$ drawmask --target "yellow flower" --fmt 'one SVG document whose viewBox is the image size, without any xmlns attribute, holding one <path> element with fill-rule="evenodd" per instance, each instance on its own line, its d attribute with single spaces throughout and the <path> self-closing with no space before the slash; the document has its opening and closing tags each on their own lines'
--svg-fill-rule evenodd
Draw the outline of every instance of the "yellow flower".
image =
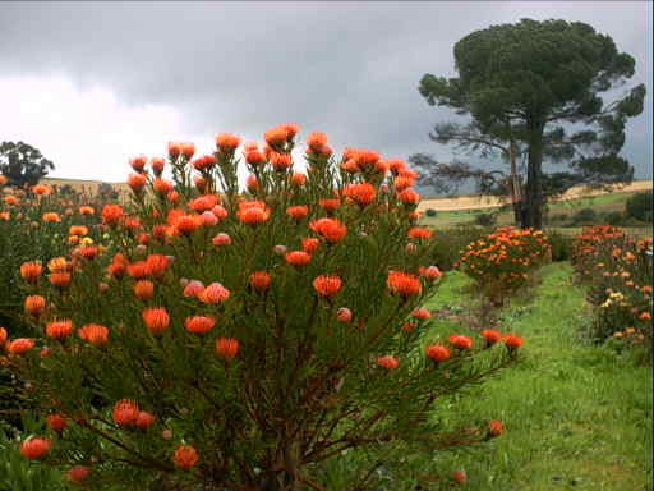
<svg viewBox="0 0 654 491">
<path fill-rule="evenodd" d="M 81 242 L 85 245 L 89 245 L 93 244 L 93 239 L 89 237 L 85 237 L 87 238 L 83 238 Z"/>
<path fill-rule="evenodd" d="M 106 233 L 104 234 L 103 234 L 102 238 L 105 239 L 105 240 L 110 238 L 110 234 Z"/>
</svg>

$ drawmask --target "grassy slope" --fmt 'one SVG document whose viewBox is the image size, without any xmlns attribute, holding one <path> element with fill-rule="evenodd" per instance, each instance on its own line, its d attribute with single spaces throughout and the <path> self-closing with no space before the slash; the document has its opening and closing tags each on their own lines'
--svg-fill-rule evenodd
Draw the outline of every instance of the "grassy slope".
<svg viewBox="0 0 654 491">
<path fill-rule="evenodd" d="M 507 313 L 507 324 L 526 337 L 525 358 L 521 366 L 508 370 L 455 405 L 448 418 L 461 424 L 479 418 L 500 418 L 505 422 L 508 433 L 475 452 L 443 455 L 435 462 L 440 471 L 463 469 L 468 473 L 469 490 L 594 490 L 637 491 L 652 490 L 652 367 L 638 367 L 608 350 L 584 345 L 578 334 L 588 317 L 582 290 L 570 284 L 570 266 L 562 263 L 545 267 L 543 284 L 539 287 L 536 297 Z M 430 307 L 465 305 L 466 298 L 461 289 L 468 283 L 462 275 L 453 272 Z M 451 333 L 453 325 L 441 321 L 436 328 Z"/>
</svg>

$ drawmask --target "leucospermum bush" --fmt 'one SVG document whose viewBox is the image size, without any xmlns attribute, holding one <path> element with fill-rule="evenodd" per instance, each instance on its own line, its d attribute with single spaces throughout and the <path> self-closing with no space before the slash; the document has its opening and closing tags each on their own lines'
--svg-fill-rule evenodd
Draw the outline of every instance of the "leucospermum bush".
<svg viewBox="0 0 654 491">
<path fill-rule="evenodd" d="M 299 128 L 284 124 L 265 133 L 266 146 L 246 142 L 241 158 L 239 137 L 219 133 L 214 154 L 196 158 L 193 144 L 170 143 L 168 159 L 133 158 L 129 182 L 134 192 L 134 209 L 108 204 L 101 213 L 116 253 L 77 244 L 66 261 L 52 266 L 72 275 L 68 285 L 56 286 L 34 274 L 24 308 L 42 331 L 40 339 L 5 339 L 6 362 L 30 382 L 32 396 L 47 416 L 49 431 L 21 444 L 24 457 L 61 467 L 71 481 L 100 488 L 116 483 L 136 489 L 279 490 L 324 489 L 330 461 L 348 450 L 355 453 L 382 447 L 382 459 L 397 460 L 408 453 L 480 443 L 504 431 L 498 420 L 464 432 L 442 426 L 428 414 L 440 400 L 516 361 L 522 340 L 516 336 L 475 338 L 455 333 L 448 339 L 431 339 L 427 331 L 430 314 L 419 306 L 437 289 L 442 273 L 424 260 L 432 254 L 431 232 L 416 226 L 418 195 L 411 187 L 416 175 L 399 160 L 383 161 L 377 152 L 349 148 L 337 163 L 323 133 L 309 134 L 306 153 L 307 174 L 298 171 L 291 155 Z M 347 489 L 375 489 L 375 475 L 363 459 L 352 459 Z M 238 166 L 245 164 L 250 173 L 245 194 L 238 187 Z M 163 175 L 170 168 L 172 180 Z"/>
<path fill-rule="evenodd" d="M 602 340 L 612 337 L 619 343 L 644 347 L 651 351 L 652 347 L 652 316 L 654 312 L 653 290 L 652 281 L 654 273 L 654 239 L 650 238 L 636 240 L 630 237 L 620 228 L 608 225 L 585 227 L 575 240 L 573 252 L 573 260 L 577 275 L 582 282 L 588 285 L 589 290 L 588 299 L 595 307 L 595 338 Z"/>
<path fill-rule="evenodd" d="M 497 229 L 494 233 L 483 237 L 468 245 L 461 255 L 460 264 L 460 269 L 473 279 L 478 287 L 480 292 L 495 305 L 499 306 L 507 299 L 531 281 L 534 272 L 547 261 L 551 259 L 551 247 L 543 231 L 530 229 L 522 230 L 511 227 Z"/>
</svg>

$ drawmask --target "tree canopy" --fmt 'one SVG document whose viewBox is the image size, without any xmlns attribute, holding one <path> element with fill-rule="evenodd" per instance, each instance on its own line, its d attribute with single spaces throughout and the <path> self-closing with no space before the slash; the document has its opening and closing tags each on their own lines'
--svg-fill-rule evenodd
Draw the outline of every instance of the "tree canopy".
<svg viewBox="0 0 654 491">
<path fill-rule="evenodd" d="M 22 186 L 27 185 L 31 186 L 37 184 L 39 180 L 55 168 L 54 163 L 44 157 L 38 149 L 26 143 L 20 141 L 16 143 L 12 142 L 3 142 L 0 146 L 0 173 L 6 176 L 10 184 L 18 186 Z"/>
<path fill-rule="evenodd" d="M 627 119 L 642 114 L 646 89 L 643 84 L 630 88 L 623 87 L 635 72 L 635 60 L 629 54 L 619 51 L 610 36 L 599 33 L 587 24 L 562 20 L 538 21 L 523 18 L 519 23 L 496 25 L 471 33 L 454 45 L 455 67 L 459 77 L 446 78 L 425 73 L 418 89 L 430 105 L 447 106 L 460 115 L 469 115 L 472 120 L 469 124 L 443 123 L 437 125 L 431 136 L 434 141 L 445 144 L 454 144 L 460 149 L 487 157 L 499 151 L 504 157 L 525 155 L 528 161 L 522 220 L 522 226 L 542 227 L 542 209 L 547 195 L 580 183 L 625 182 L 633 177 L 633 168 L 618 155 L 624 144 Z M 426 180 L 451 179 L 452 172 L 446 171 L 447 164 L 433 164 Z M 567 164 L 567 170 L 543 175 L 542 165 L 544 161 Z M 494 179 L 498 184 L 507 180 Z"/>
</svg>

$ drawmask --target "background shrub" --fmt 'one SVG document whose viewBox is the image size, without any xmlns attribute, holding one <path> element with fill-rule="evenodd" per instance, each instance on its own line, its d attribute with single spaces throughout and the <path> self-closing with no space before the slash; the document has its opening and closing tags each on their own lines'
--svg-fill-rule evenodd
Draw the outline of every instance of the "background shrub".
<svg viewBox="0 0 654 491">
<path fill-rule="evenodd" d="M 475 224 L 479 226 L 489 227 L 494 226 L 497 222 L 497 214 L 480 214 L 475 216 Z"/>
<path fill-rule="evenodd" d="M 438 214 L 437 210 L 431 209 L 432 208 L 425 210 L 425 216 L 430 217 L 436 217 Z"/>
<path fill-rule="evenodd" d="M 626 203 L 626 207 L 627 215 L 642 221 L 652 221 L 653 213 L 653 192 L 642 192 L 634 195 L 629 198 Z"/>
<path fill-rule="evenodd" d="M 548 240 L 551 246 L 552 256 L 552 261 L 557 262 L 567 261 L 570 260 L 573 237 L 566 235 L 554 230 L 547 231 Z"/>
<path fill-rule="evenodd" d="M 467 245 L 475 241 L 486 234 L 490 233 L 490 229 L 485 227 L 478 227 L 467 225 L 459 225 L 453 228 L 436 231 L 434 241 L 434 247 L 432 253 L 431 260 L 433 264 L 443 271 L 448 271 L 454 269 L 460 258 L 462 253 Z"/>
</svg>

